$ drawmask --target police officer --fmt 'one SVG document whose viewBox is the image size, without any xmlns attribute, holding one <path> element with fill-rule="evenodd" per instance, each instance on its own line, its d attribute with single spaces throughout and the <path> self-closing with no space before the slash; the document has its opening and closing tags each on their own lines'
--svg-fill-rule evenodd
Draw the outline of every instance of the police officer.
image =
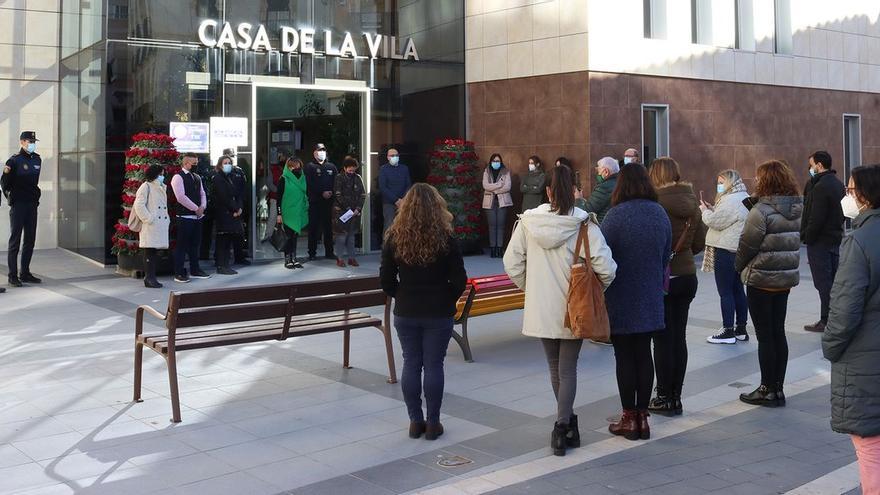
<svg viewBox="0 0 880 495">
<path fill-rule="evenodd" d="M 0 181 L 0 186 L 11 207 L 10 216 L 11 232 L 8 248 L 9 286 L 21 287 L 23 282 L 36 284 L 42 282 L 30 272 L 30 263 L 34 249 L 37 223 L 37 210 L 41 193 L 38 183 L 41 170 L 41 156 L 35 152 L 37 139 L 34 131 L 23 131 L 20 136 L 21 150 L 6 161 Z M 18 254 L 21 249 L 21 272 L 18 268 Z M 22 233 L 24 237 L 24 243 L 21 247 Z"/>
<path fill-rule="evenodd" d="M 317 248 L 319 237 L 323 238 L 326 259 L 335 259 L 332 226 L 332 208 L 334 201 L 334 185 L 338 171 L 336 166 L 328 160 L 327 150 L 323 143 L 317 143 L 313 152 L 314 159 L 306 165 L 305 171 L 309 204 L 309 221 L 308 248 L 309 260 L 315 260 L 317 256 Z"/>
</svg>

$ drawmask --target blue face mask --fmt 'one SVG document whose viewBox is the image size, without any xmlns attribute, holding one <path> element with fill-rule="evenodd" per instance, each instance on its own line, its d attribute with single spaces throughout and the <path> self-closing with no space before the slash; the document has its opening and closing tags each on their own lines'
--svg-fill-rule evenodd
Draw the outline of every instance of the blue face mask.
<svg viewBox="0 0 880 495">
<path fill-rule="evenodd" d="M 814 169 L 810 168 L 809 171 L 809 173 L 811 177 L 815 177 L 816 173 Z"/>
<path fill-rule="evenodd" d="M 159 175 L 156 179 L 156 180 L 159 185 L 163 185 L 165 180 L 165 176 L 163 175 Z"/>
<path fill-rule="evenodd" d="M 723 194 L 725 191 L 725 185 L 723 184 L 718 184 L 717 187 L 717 191 L 719 194 Z"/>
<path fill-rule="evenodd" d="M 232 166 L 232 165 L 227 163 L 222 165 L 222 169 L 225 174 L 227 174 L 231 173 L 233 167 Z"/>
<path fill-rule="evenodd" d="M 501 167 L 501 162 L 494 161 L 491 163 L 491 167 L 495 170 L 499 170 Z"/>
<path fill-rule="evenodd" d="M 27 146 L 27 151 L 30 153 L 34 153 L 36 149 L 36 143 L 34 142 L 29 142 Z"/>
</svg>

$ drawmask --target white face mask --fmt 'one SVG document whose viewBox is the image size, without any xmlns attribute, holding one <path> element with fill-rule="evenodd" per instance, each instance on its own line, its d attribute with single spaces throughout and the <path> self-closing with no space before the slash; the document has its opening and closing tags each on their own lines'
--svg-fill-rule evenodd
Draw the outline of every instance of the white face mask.
<svg viewBox="0 0 880 495">
<path fill-rule="evenodd" d="M 322 150 L 317 152 L 317 159 L 322 162 L 326 160 L 327 154 L 327 152 Z"/>
<path fill-rule="evenodd" d="M 528 168 L 530 172 L 534 172 L 537 168 L 538 167 L 534 164 L 530 163 L 529 165 L 528 163 Z"/>
<path fill-rule="evenodd" d="M 858 203 L 855 198 L 851 195 L 847 194 L 841 201 L 841 205 L 843 212 L 844 216 L 851 219 L 855 219 L 861 212 L 861 208 L 859 207 Z"/>
<path fill-rule="evenodd" d="M 629 164 L 633 162 L 634 158 L 632 157 L 624 157 L 624 164 Z"/>
</svg>

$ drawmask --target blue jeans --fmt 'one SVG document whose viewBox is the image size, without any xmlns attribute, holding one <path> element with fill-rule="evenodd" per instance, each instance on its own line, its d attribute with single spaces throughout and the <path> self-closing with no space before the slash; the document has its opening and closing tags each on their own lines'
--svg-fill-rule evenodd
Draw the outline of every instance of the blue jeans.
<svg viewBox="0 0 880 495">
<path fill-rule="evenodd" d="M 723 323 L 723 327 L 728 328 L 734 327 L 734 314 L 736 317 L 736 326 L 745 326 L 748 320 L 748 304 L 744 288 L 739 275 L 735 270 L 735 253 L 716 247 L 714 271 L 716 284 L 720 299 Z"/>
<path fill-rule="evenodd" d="M 416 318 L 395 316 L 395 325 L 402 349 L 404 361 L 401 382 L 401 386 L 408 412 L 411 421 L 424 421 L 421 398 L 423 388 L 422 379 L 422 372 L 424 369 L 424 392 L 428 422 L 438 422 L 444 389 L 444 360 L 452 333 L 454 321 L 452 317 L 440 318 Z"/>
<path fill-rule="evenodd" d="M 182 276 L 188 275 L 184 267 L 186 256 L 189 260 L 190 274 L 197 273 L 201 271 L 199 264 L 199 255 L 201 239 L 202 220 L 179 218 L 177 220 L 177 233 L 176 244 L 173 253 L 173 259 L 175 275 Z"/>
<path fill-rule="evenodd" d="M 807 255 L 814 286 L 819 293 L 820 301 L 820 318 L 822 322 L 827 323 L 830 307 L 830 294 L 833 283 L 839 264 L 839 245 L 818 243 L 807 246 Z"/>
</svg>

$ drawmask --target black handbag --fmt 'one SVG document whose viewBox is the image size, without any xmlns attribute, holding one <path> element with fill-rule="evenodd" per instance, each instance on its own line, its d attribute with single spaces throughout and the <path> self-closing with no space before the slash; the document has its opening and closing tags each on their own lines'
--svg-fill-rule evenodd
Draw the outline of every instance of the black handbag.
<svg viewBox="0 0 880 495">
<path fill-rule="evenodd" d="M 282 224 L 277 224 L 275 228 L 271 237 L 271 243 L 276 250 L 280 252 L 284 250 L 287 244 L 288 240 L 288 236 Z"/>
</svg>

